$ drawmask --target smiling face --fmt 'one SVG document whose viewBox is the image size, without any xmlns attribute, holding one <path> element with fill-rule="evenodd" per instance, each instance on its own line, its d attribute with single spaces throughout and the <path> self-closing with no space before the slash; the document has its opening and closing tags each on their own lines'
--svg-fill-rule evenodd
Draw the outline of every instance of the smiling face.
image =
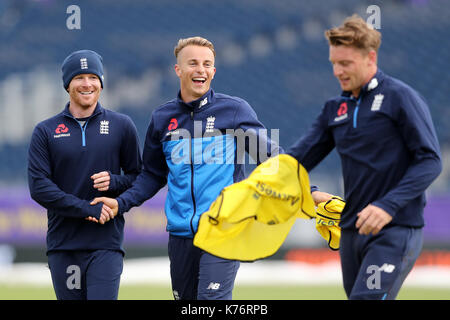
<svg viewBox="0 0 450 320">
<path fill-rule="evenodd" d="M 207 47 L 195 45 L 188 45 L 181 50 L 178 55 L 177 62 L 175 66 L 175 71 L 180 80 L 181 97 L 184 102 L 190 102 L 198 99 L 204 95 L 209 89 L 216 70 L 214 66 L 215 61 L 213 52 Z"/>
<path fill-rule="evenodd" d="M 365 85 L 375 74 L 377 70 L 376 61 L 376 52 L 372 50 L 366 53 L 361 50 L 351 46 L 339 45 L 337 46 L 331 45 L 329 52 L 329 59 L 333 67 L 333 74 L 338 80 L 343 91 L 351 91 L 356 98 L 359 94 L 361 87 Z"/>
<path fill-rule="evenodd" d="M 96 106 L 102 89 L 100 79 L 96 75 L 92 74 L 79 74 L 74 77 L 69 84 L 68 90 L 70 98 L 70 109 L 72 113 L 76 118 L 81 112 L 81 116 L 89 116 L 89 111 L 92 113 Z"/>
</svg>

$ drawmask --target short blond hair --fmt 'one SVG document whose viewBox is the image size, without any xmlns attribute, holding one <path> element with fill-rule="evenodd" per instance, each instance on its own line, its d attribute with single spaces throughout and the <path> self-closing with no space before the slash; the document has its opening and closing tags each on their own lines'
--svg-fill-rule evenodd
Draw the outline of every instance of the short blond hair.
<svg viewBox="0 0 450 320">
<path fill-rule="evenodd" d="M 187 46 L 192 45 L 200 46 L 209 48 L 213 53 L 214 57 L 215 57 L 216 53 L 215 55 L 214 45 L 210 41 L 204 38 L 197 36 L 193 37 L 192 37 L 181 39 L 180 38 L 174 49 L 174 54 L 176 58 L 178 58 L 179 52 L 184 48 Z"/>
<path fill-rule="evenodd" d="M 325 31 L 325 36 L 329 43 L 329 45 L 336 46 L 342 45 L 354 47 L 360 49 L 366 53 L 372 50 L 378 53 L 378 50 L 381 43 L 381 33 L 370 26 L 358 15 L 355 14 L 350 17 L 346 18 L 341 26 L 329 29 Z"/>
</svg>

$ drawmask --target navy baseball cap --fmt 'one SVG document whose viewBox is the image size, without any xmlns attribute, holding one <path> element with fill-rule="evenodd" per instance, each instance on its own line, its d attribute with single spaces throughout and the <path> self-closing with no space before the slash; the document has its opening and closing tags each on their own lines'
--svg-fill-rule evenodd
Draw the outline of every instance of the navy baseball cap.
<svg viewBox="0 0 450 320">
<path fill-rule="evenodd" d="M 70 82 L 76 75 L 83 74 L 94 74 L 98 76 L 100 80 L 102 89 L 104 79 L 103 70 L 102 57 L 97 53 L 91 50 L 80 50 L 72 53 L 67 57 L 65 59 L 62 64 L 62 75 L 64 87 L 67 91 Z"/>
</svg>

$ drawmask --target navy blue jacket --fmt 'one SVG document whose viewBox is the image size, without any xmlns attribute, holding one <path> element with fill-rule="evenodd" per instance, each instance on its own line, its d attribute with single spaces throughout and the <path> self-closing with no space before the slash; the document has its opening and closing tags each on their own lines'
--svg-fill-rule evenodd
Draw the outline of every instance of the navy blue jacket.
<svg viewBox="0 0 450 320">
<path fill-rule="evenodd" d="M 48 215 L 47 252 L 54 250 L 86 250 L 101 249 L 122 250 L 124 221 L 123 216 L 118 216 L 103 225 L 85 220 L 88 215 L 99 219 L 102 205 L 101 203 L 91 207 L 90 201 L 96 197 L 104 196 L 116 197 L 130 186 L 140 172 L 142 164 L 136 127 L 128 116 L 102 108 L 98 102 L 94 112 L 87 120 L 86 124 L 82 127 L 69 111 L 68 104 L 63 112 L 38 124 L 33 132 L 29 149 L 28 172 L 29 187 L 31 196 L 34 200 L 47 209 Z M 109 191 L 101 192 L 93 188 L 92 174 L 109 170 L 111 178 Z"/>
<path fill-rule="evenodd" d="M 341 96 L 333 98 L 326 102 L 320 114 L 308 132 L 288 150 L 309 172 L 336 147 L 341 159 L 345 193 L 346 205 L 343 211 L 341 225 L 342 229 L 354 229 L 358 213 L 369 204 L 380 207 L 393 216 L 392 225 L 401 225 L 419 227 L 424 226 L 423 211 L 425 204 L 425 190 L 439 174 L 442 169 L 439 146 L 429 110 L 423 98 L 414 90 L 403 82 L 388 76 L 379 70 L 371 80 L 362 89 L 358 99 L 352 98 L 349 92 L 343 92 Z"/>
<path fill-rule="evenodd" d="M 241 156 L 255 148 L 255 143 L 249 142 L 253 139 L 258 140 L 258 150 L 262 153 L 255 156 L 255 162 L 259 163 L 279 150 L 262 130 L 266 130 L 258 120 L 254 111 L 247 102 L 239 98 L 217 93 L 210 89 L 203 97 L 185 104 L 179 96 L 154 110 L 147 133 L 143 153 L 143 170 L 131 188 L 117 198 L 119 205 L 119 213 L 121 214 L 149 199 L 167 183 L 168 193 L 165 204 L 165 211 L 167 219 L 167 231 L 174 235 L 189 238 L 193 237 L 197 229 L 200 215 L 207 210 L 223 188 L 244 178 L 244 160 Z M 240 133 L 245 133 L 249 139 L 241 139 Z"/>
</svg>

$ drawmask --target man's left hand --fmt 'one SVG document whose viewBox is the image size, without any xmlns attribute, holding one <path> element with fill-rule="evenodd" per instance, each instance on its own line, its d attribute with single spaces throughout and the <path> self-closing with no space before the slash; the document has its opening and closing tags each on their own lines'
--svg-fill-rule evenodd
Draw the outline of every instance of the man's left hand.
<svg viewBox="0 0 450 320">
<path fill-rule="evenodd" d="M 110 181 L 111 180 L 110 175 L 108 171 L 103 171 L 92 175 L 91 178 L 92 179 L 94 184 L 93 186 L 94 188 L 99 190 L 100 191 L 109 191 Z"/>
</svg>

